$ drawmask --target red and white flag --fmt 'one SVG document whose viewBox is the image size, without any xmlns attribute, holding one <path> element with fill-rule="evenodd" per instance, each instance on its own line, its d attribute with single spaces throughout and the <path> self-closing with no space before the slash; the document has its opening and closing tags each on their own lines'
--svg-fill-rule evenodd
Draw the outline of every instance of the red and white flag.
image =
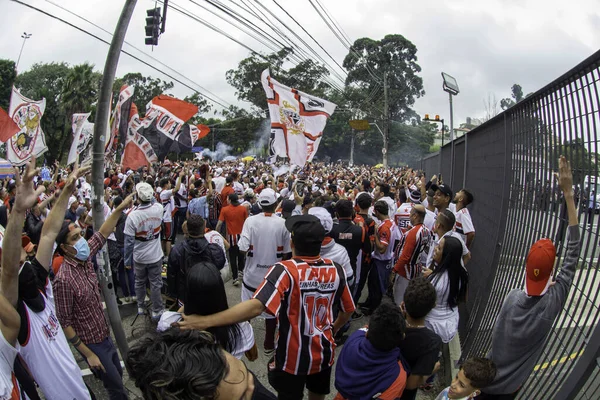
<svg viewBox="0 0 600 400">
<path fill-rule="evenodd" d="M 269 69 L 262 71 L 261 79 L 267 98 L 271 124 L 270 152 L 272 156 L 288 157 L 291 164 L 301 166 L 312 160 L 318 149 L 327 120 L 335 112 L 336 104 L 283 85 L 275 80 L 270 76 Z"/>
<path fill-rule="evenodd" d="M 142 122 L 139 117 L 136 105 L 133 102 L 130 108 L 130 115 L 126 139 L 124 151 L 121 163 L 124 170 L 128 168 L 135 170 L 141 167 L 157 162 L 158 158 L 152 146 L 142 134 L 144 130 Z"/>
<path fill-rule="evenodd" d="M 11 137 L 7 143 L 7 159 L 15 166 L 22 166 L 33 156 L 37 157 L 46 151 L 47 147 L 45 141 L 45 136 L 40 124 L 46 105 L 46 100 L 34 101 L 23 96 L 13 87 L 8 114 L 20 129 L 15 135 Z"/>
<path fill-rule="evenodd" d="M 110 134 L 107 136 L 105 144 L 105 159 L 112 161 L 114 161 L 119 140 L 124 141 L 127 135 L 130 111 L 133 101 L 134 87 L 126 85 L 123 85 L 120 90 L 119 97 L 112 116 L 110 128 Z"/>
<path fill-rule="evenodd" d="M 82 161 L 89 157 L 89 153 L 91 140 L 93 136 L 93 132 L 94 124 L 88 121 L 88 119 L 91 113 L 77 113 L 72 115 L 72 122 L 73 140 L 68 157 L 67 164 L 71 164 L 75 162 L 79 156 Z"/>
<path fill-rule="evenodd" d="M 0 142 L 4 143 L 8 141 L 11 137 L 17 134 L 20 130 L 19 126 L 15 123 L 5 110 L 0 107 Z"/>
</svg>

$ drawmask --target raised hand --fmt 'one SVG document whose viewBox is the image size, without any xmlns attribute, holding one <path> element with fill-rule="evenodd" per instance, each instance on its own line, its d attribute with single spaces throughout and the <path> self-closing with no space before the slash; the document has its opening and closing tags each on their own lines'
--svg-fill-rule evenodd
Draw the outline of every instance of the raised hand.
<svg viewBox="0 0 600 400">
<path fill-rule="evenodd" d="M 13 206 L 13 211 L 23 213 L 37 203 L 39 196 L 45 191 L 45 187 L 41 185 L 36 189 L 34 188 L 33 179 L 39 173 L 39 169 L 35 167 L 36 160 L 33 156 L 27 165 L 23 177 L 20 176 L 19 171 L 15 168 L 16 194 Z"/>
<path fill-rule="evenodd" d="M 559 186 L 565 195 L 569 194 L 573 195 L 573 179 L 572 172 L 570 164 L 567 160 L 566 157 L 561 155 L 559 159 L 559 172 L 554 174 L 558 179 Z"/>
</svg>

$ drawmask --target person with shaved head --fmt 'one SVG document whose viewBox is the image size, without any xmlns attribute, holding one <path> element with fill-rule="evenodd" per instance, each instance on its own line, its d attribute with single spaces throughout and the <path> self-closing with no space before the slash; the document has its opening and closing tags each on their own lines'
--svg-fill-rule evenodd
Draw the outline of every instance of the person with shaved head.
<svg viewBox="0 0 600 400">
<path fill-rule="evenodd" d="M 394 301 L 399 305 L 403 300 L 405 291 L 410 280 L 421 275 L 421 271 L 426 261 L 432 239 L 432 235 L 429 229 L 423 224 L 426 213 L 425 206 L 417 204 L 412 207 L 410 214 L 410 224 L 412 228 L 402 235 L 398 246 L 396 250 L 396 261 L 391 275 L 390 280 L 394 285 Z"/>
</svg>

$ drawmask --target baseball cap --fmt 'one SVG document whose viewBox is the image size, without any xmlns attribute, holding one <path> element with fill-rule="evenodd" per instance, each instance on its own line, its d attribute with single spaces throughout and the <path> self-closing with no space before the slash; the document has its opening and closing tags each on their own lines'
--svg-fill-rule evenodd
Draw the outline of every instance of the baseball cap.
<svg viewBox="0 0 600 400">
<path fill-rule="evenodd" d="M 258 201 L 261 206 L 269 206 L 277 202 L 277 195 L 273 189 L 269 188 L 264 188 L 261 192 L 258 198 Z"/>
<path fill-rule="evenodd" d="M 228 197 L 230 204 L 238 204 L 239 202 L 239 198 L 237 194 L 233 193 L 231 195 L 230 193 Z"/>
<path fill-rule="evenodd" d="M 529 296 L 541 296 L 545 294 L 548 289 L 551 282 L 551 277 L 556 255 L 556 249 L 553 243 L 550 239 L 545 238 L 537 241 L 532 245 L 526 259 L 526 268 L 525 291 Z"/>
<path fill-rule="evenodd" d="M 452 197 L 453 193 L 451 188 L 447 185 L 445 184 L 441 184 L 437 185 L 433 184 L 432 183 L 431 188 L 434 192 L 438 190 L 444 194 L 444 195 Z"/>
<path fill-rule="evenodd" d="M 325 237 L 325 230 L 319 219 L 313 215 L 298 215 L 296 216 L 292 216 L 286 220 L 285 227 L 286 225 L 287 230 L 291 232 L 292 241 L 297 244 L 308 245 L 308 246 L 312 245 L 321 244 Z"/>
<path fill-rule="evenodd" d="M 420 203 L 421 199 L 421 192 L 417 190 L 414 190 L 410 192 L 410 198 L 411 202 L 416 203 Z"/>
<path fill-rule="evenodd" d="M 221 176 L 223 172 L 223 169 L 221 168 L 217 168 L 215 171 L 215 176 Z"/>
<path fill-rule="evenodd" d="M 308 210 L 309 215 L 312 215 L 318 218 L 324 229 L 325 233 L 329 233 L 333 226 L 333 221 L 331 215 L 329 211 L 323 207 L 313 207 Z"/>
<path fill-rule="evenodd" d="M 77 198 L 75 196 L 71 196 L 69 199 L 68 203 L 68 207 L 66 208 L 71 208 L 71 207 L 74 203 L 78 202 Z"/>
<path fill-rule="evenodd" d="M 151 201 L 154 195 L 154 191 L 151 185 L 147 183 L 143 182 L 136 184 L 136 190 L 139 200 L 145 203 L 147 203 Z"/>
<path fill-rule="evenodd" d="M 292 212 L 295 208 L 296 205 L 294 201 L 288 199 L 284 199 L 282 203 L 282 216 L 286 219 L 290 217 Z"/>
</svg>

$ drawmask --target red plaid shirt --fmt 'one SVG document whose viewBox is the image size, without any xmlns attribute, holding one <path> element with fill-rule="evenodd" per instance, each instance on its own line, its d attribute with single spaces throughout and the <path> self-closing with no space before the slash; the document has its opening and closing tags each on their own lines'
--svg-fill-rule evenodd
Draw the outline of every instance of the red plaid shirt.
<svg viewBox="0 0 600 400">
<path fill-rule="evenodd" d="M 87 261 L 83 263 L 77 263 L 73 260 L 65 258 L 60 269 L 53 282 L 53 288 L 58 319 L 63 327 L 71 326 L 85 344 L 100 343 L 109 336 L 109 329 L 105 317 L 101 300 L 99 283 L 91 260 L 102 247 L 107 239 L 97 232 L 87 241 L 90 248 L 90 255 Z"/>
</svg>

